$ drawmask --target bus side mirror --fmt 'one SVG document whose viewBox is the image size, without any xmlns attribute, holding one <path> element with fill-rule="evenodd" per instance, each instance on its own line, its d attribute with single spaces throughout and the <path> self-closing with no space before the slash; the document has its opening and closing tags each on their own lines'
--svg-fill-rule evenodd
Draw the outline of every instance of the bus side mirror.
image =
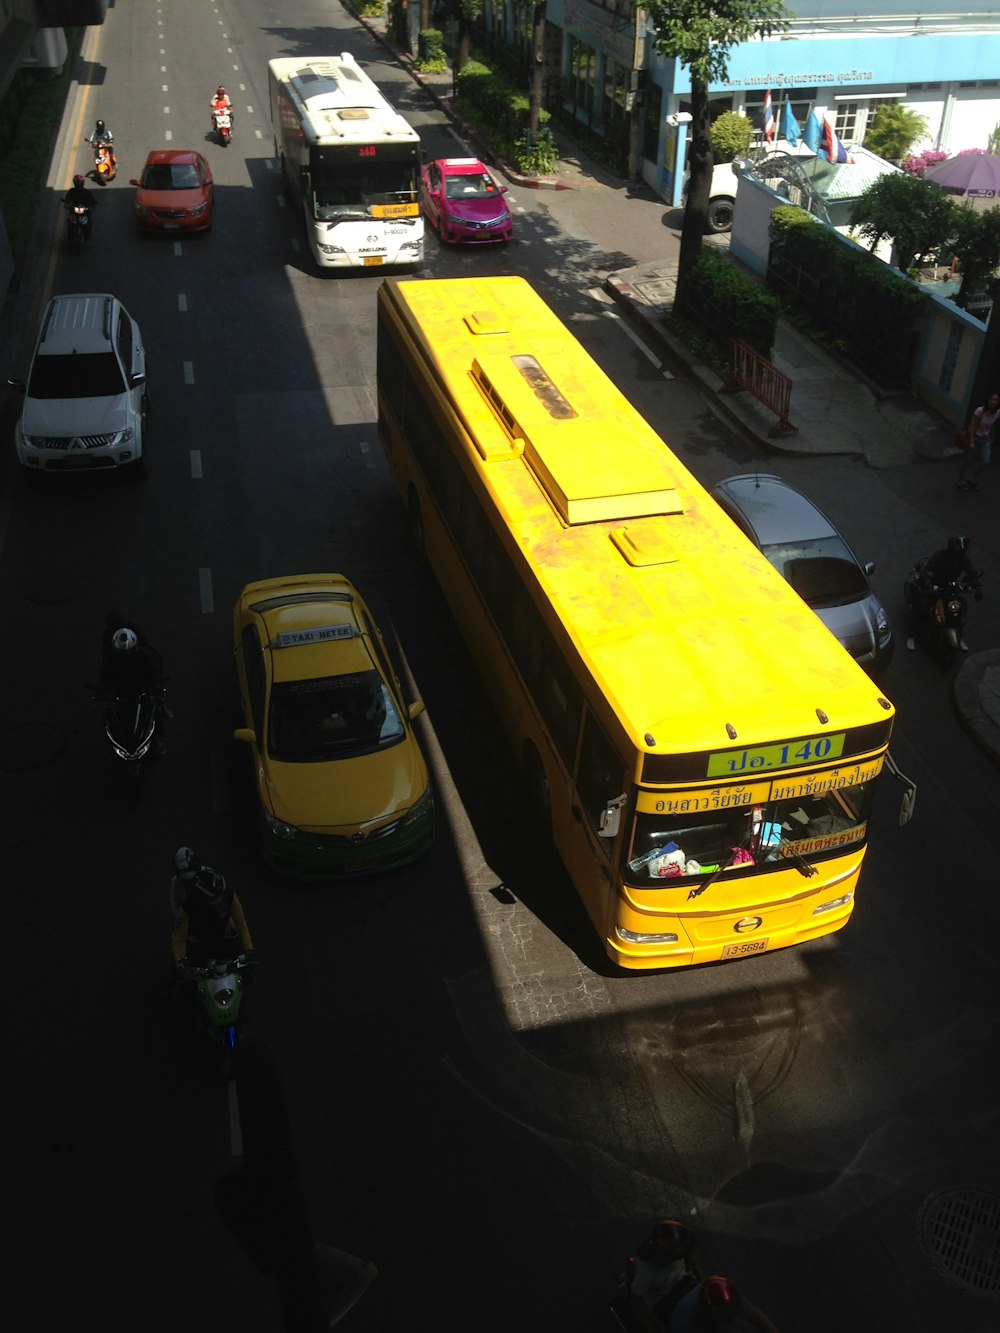
<svg viewBox="0 0 1000 1333">
<path fill-rule="evenodd" d="M 250 728 L 239 728 L 234 731 L 233 735 L 236 740 L 252 744 L 256 744 L 256 735 L 254 730 Z"/>
<path fill-rule="evenodd" d="M 605 838 L 613 838 L 617 836 L 620 827 L 621 811 L 626 802 L 626 794 L 622 795 L 608 802 L 599 815 L 598 836 Z"/>
</svg>

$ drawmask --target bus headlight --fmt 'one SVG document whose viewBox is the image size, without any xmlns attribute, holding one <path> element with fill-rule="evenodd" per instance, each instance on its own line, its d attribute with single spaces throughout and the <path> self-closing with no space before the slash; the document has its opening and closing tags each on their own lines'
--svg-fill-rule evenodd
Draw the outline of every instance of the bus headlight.
<svg viewBox="0 0 1000 1333">
<path fill-rule="evenodd" d="M 329 255 L 338 254 L 345 254 L 344 248 L 328 243 L 317 242 L 317 248 L 324 253 Z"/>
<path fill-rule="evenodd" d="M 633 932 L 620 925 L 616 925 L 615 930 L 619 938 L 630 944 L 673 944 L 678 942 L 679 938 L 676 933 L 664 933 L 650 934 Z"/>
<path fill-rule="evenodd" d="M 813 915 L 819 915 L 842 908 L 851 902 L 853 898 L 853 891 L 819 905 L 813 909 Z"/>
</svg>

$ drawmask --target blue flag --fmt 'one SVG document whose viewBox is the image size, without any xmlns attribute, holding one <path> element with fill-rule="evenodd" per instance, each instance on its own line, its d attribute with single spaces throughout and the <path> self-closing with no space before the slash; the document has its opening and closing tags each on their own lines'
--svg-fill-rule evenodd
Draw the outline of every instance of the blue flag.
<svg viewBox="0 0 1000 1333">
<path fill-rule="evenodd" d="M 803 141 L 807 148 L 816 153 L 822 141 L 824 130 L 824 125 L 814 110 L 810 110 L 803 137 Z"/>
<path fill-rule="evenodd" d="M 783 103 L 780 126 L 780 137 L 793 147 L 797 146 L 800 140 L 801 134 L 800 126 L 792 112 L 787 96 Z"/>
</svg>

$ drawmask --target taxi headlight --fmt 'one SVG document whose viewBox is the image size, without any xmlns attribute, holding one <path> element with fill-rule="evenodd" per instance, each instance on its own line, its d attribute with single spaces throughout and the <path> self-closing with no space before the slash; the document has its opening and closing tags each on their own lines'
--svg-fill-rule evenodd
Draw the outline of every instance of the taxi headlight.
<svg viewBox="0 0 1000 1333">
<path fill-rule="evenodd" d="M 263 817 L 266 830 L 271 836 L 293 841 L 301 836 L 301 831 L 296 827 L 284 821 L 275 818 L 269 812 L 263 811 Z"/>
<path fill-rule="evenodd" d="M 402 818 L 399 823 L 399 828 L 405 828 L 430 816 L 433 812 L 433 794 L 429 785 L 426 790 Z"/>
</svg>

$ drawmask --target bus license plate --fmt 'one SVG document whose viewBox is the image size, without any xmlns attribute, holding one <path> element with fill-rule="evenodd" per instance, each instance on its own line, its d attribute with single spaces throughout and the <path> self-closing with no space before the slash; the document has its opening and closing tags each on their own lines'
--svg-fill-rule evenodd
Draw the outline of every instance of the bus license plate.
<svg viewBox="0 0 1000 1333">
<path fill-rule="evenodd" d="M 722 955 L 722 960 L 765 952 L 768 944 L 768 938 L 742 941 L 725 946 Z"/>
<path fill-rule="evenodd" d="M 377 266 L 382 264 L 383 260 L 382 256 L 363 256 L 363 266 Z"/>
</svg>

